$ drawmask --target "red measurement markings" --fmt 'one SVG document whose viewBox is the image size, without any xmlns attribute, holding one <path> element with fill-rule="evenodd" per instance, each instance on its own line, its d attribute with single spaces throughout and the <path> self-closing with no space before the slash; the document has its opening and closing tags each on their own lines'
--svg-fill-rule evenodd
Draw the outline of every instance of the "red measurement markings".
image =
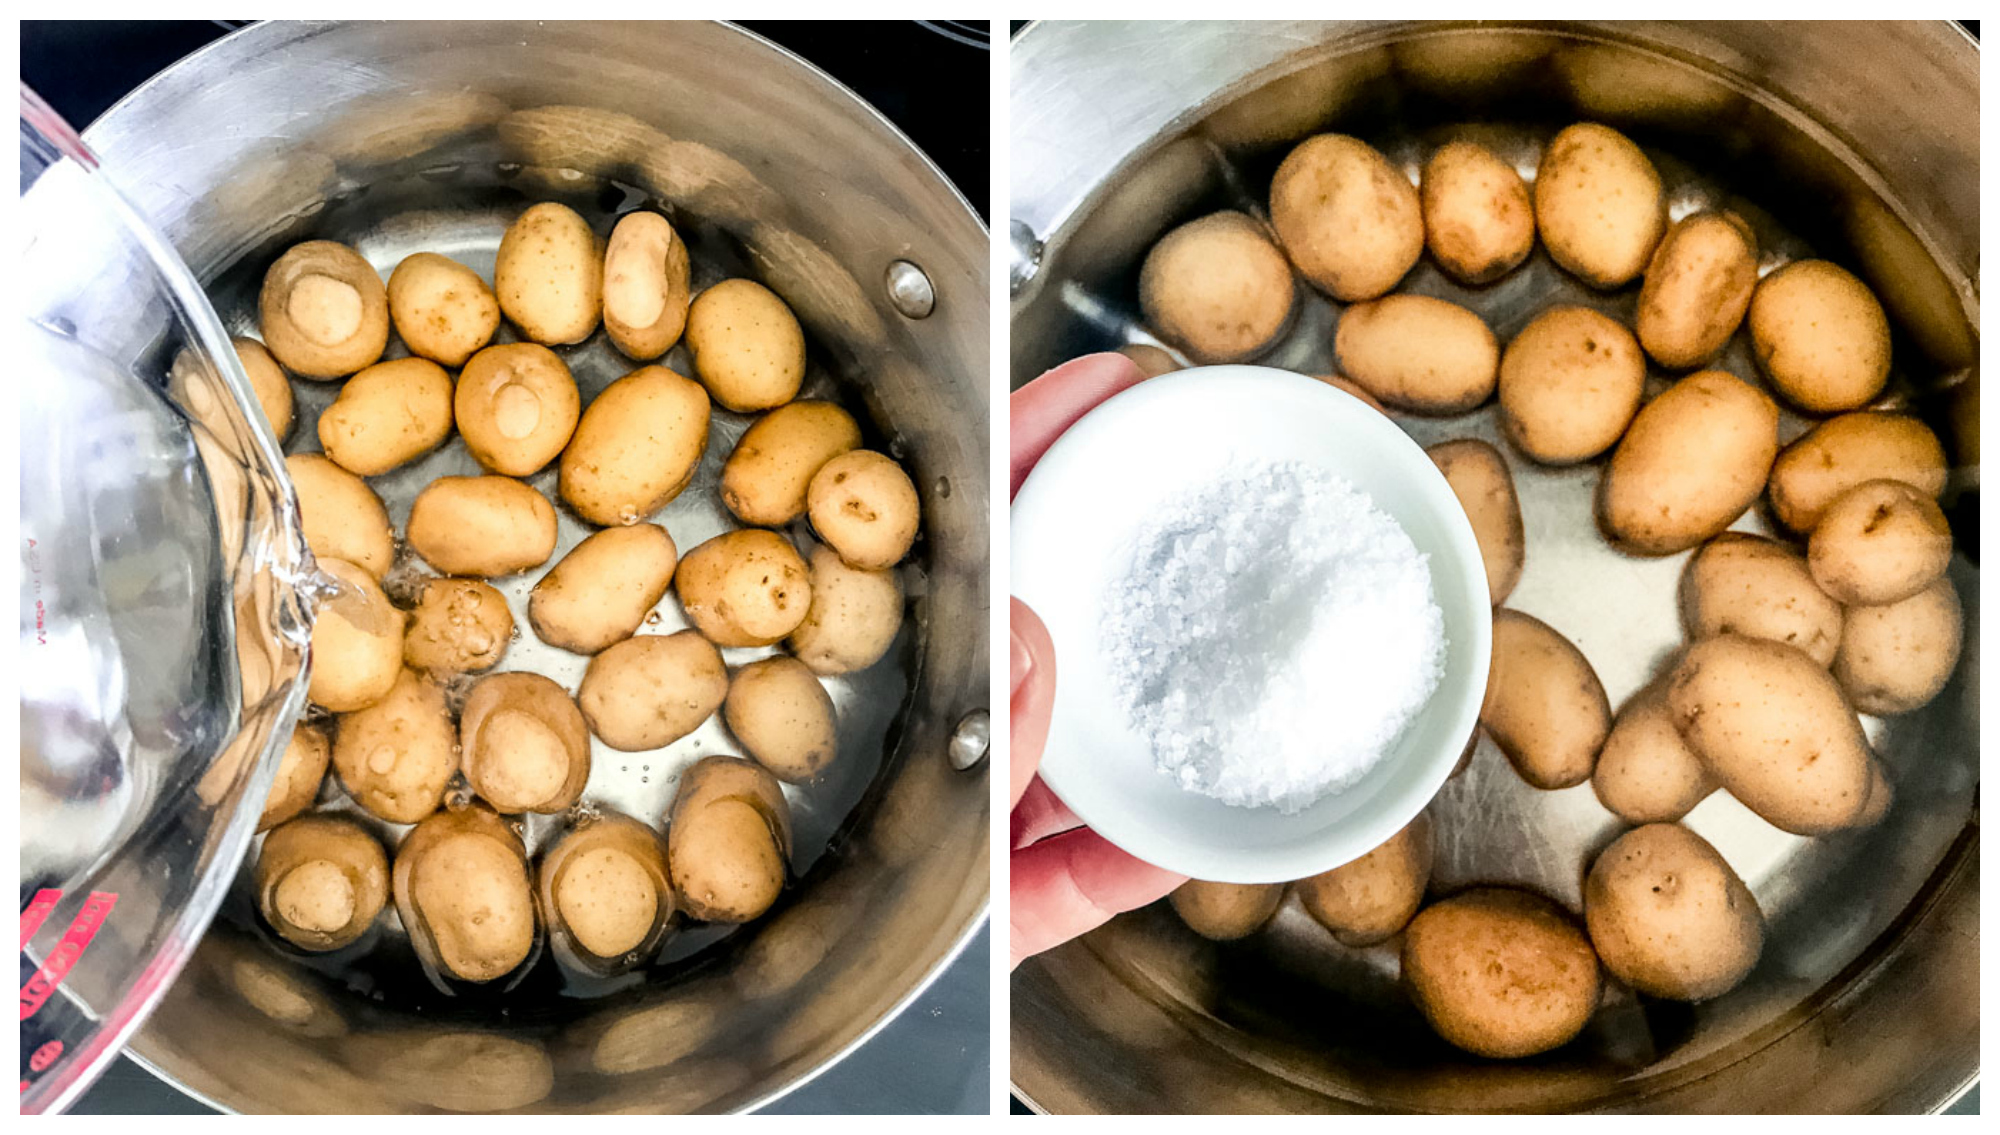
<svg viewBox="0 0 2000 1135">
<path fill-rule="evenodd" d="M 56 946 L 36 973 L 21 989 L 21 1021 L 27 1021 L 35 1015 L 80 959 L 116 904 L 118 896 L 112 893 L 92 892 Z"/>
<path fill-rule="evenodd" d="M 64 1046 L 62 1040 L 50 1040 L 36 1049 L 30 1058 L 29 1065 L 30 1071 L 36 1073 L 44 1072 L 58 1060 L 64 1051 Z"/>
<path fill-rule="evenodd" d="M 60 901 L 62 894 L 60 889 L 47 888 L 38 891 L 22 915 L 21 925 L 20 948 L 25 949 L 30 939 L 37 932 Z"/>
</svg>

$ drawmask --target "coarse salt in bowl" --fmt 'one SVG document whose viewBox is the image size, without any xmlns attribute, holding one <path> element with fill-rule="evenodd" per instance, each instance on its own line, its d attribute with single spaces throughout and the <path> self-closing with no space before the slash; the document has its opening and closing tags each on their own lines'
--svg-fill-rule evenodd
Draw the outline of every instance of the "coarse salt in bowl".
<svg viewBox="0 0 2000 1135">
<path fill-rule="evenodd" d="M 1355 860 L 1391 837 L 1418 814 L 1448 778 L 1475 726 L 1490 663 L 1491 613 L 1482 560 L 1469 523 L 1449 485 L 1423 450 L 1385 415 L 1335 387 L 1296 373 L 1252 366 L 1214 366 L 1171 373 L 1128 389 L 1087 414 L 1049 449 L 1017 493 L 1011 511 L 1011 591 L 1042 618 L 1054 642 L 1058 677 L 1052 718 L 1039 776 L 1079 818 L 1111 842 L 1147 862 L 1206 881 L 1276 884 L 1304 878 Z M 1230 804 L 1186 789 L 1156 767 L 1155 752 L 1121 704 L 1116 663 L 1103 642 L 1104 608 L 1131 560 L 1134 539 L 1152 518 L 1242 459 L 1317 467 L 1350 483 L 1397 523 L 1428 561 L 1433 596 L 1443 616 L 1445 652 L 1439 685 L 1379 760 L 1356 780 L 1297 811 Z M 1330 713 L 1322 728 L 1333 738 L 1344 724 Z"/>
</svg>

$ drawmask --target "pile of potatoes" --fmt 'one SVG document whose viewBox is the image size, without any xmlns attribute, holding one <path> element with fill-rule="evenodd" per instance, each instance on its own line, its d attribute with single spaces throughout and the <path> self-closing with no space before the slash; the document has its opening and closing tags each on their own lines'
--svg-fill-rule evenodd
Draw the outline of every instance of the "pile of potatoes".
<svg viewBox="0 0 2000 1135">
<path fill-rule="evenodd" d="M 608 976 L 651 958 L 675 917 L 735 924 L 762 916 L 786 885 L 793 846 L 783 782 L 808 783 L 836 758 L 835 707 L 821 679 L 870 667 L 888 651 L 904 619 L 896 569 L 919 532 L 918 493 L 894 459 L 865 449 L 859 424 L 839 404 L 797 398 L 807 368 L 804 331 L 783 300 L 757 282 L 732 278 L 690 297 L 688 250 L 666 218 L 643 210 L 622 216 L 605 239 L 564 204 L 530 206 L 504 233 L 491 286 L 470 268 L 432 252 L 407 256 L 384 281 L 352 247 L 320 239 L 293 246 L 267 271 L 259 301 L 261 340 L 236 341 L 261 407 L 281 441 L 292 428 L 291 376 L 343 384 L 318 421 L 319 451 L 287 458 L 307 543 L 332 586 L 315 619 L 308 698 L 320 710 L 292 734 L 258 828 L 266 833 L 255 871 L 258 906 L 271 929 L 300 951 L 334 951 L 363 940 L 391 901 L 429 975 L 442 987 L 519 977 L 547 945 L 563 965 Z M 635 818 L 587 802 L 592 736 L 617 751 L 657 750 L 691 733 L 719 712 L 748 759 L 714 754 L 684 770 L 667 816 Z M 721 500 L 742 525 L 685 552 L 653 516 L 687 487 L 708 445 L 713 407 L 756 416 L 723 466 Z M 438 478 L 417 494 L 402 538 L 418 563 L 402 563 L 385 506 L 369 483 L 441 447 L 456 433 L 483 473 Z M 545 644 L 590 658 L 576 691 L 533 672 L 499 670 L 520 630 L 496 579 L 541 571 L 526 602 L 526 623 Z M 599 328 L 636 367 L 586 404 L 559 348 L 590 339 Z M 316 811 L 329 768 L 347 800 L 376 820 L 411 826 L 391 855 L 367 827 L 339 809 Z M 515 816 L 568 813 L 561 836 L 532 856 Z M 670 591 L 693 627 L 675 634 L 639 633 Z M 553 565 L 559 507 L 597 528 Z M 421 577 L 406 610 L 383 589 L 392 567 Z M 685 337 L 694 378 L 654 362 Z M 784 647 L 732 668 L 722 649 Z M 554 465 L 557 501 L 525 480 Z M 394 332 L 409 356 L 385 359 Z"/>
<path fill-rule="evenodd" d="M 1890 329 L 1879 301 L 1857 277 L 1827 260 L 1794 261 L 1761 276 L 1756 233 L 1736 214 L 1704 210 L 1670 222 L 1661 178 L 1644 152 L 1616 130 L 1584 122 L 1550 139 L 1531 184 L 1484 146 L 1459 140 L 1435 151 L 1416 185 L 1366 142 L 1333 134 L 1306 139 L 1285 158 L 1271 186 L 1268 223 L 1237 212 L 1206 217 L 1169 232 L 1146 259 L 1139 299 L 1157 337 L 1199 363 L 1252 359 L 1283 336 L 1297 303 L 1296 276 L 1340 302 L 1332 382 L 1383 411 L 1451 418 L 1493 402 L 1513 458 L 1551 467 L 1600 462 L 1595 523 L 1616 549 L 1647 558 L 1690 551 L 1679 594 L 1687 642 L 1655 681 L 1614 710 L 1588 659 L 1562 631 L 1505 604 L 1529 552 L 1508 456 L 1481 439 L 1448 440 L 1428 451 L 1465 509 L 1482 554 L 1494 613 L 1491 675 L 1478 723 L 1528 785 L 1554 791 L 1589 783 L 1604 807 L 1632 826 L 1589 864 L 1581 918 L 1539 894 L 1493 886 L 1425 900 L 1432 856 L 1431 820 L 1422 818 L 1360 861 L 1290 886 L 1304 910 L 1348 946 L 1376 945 L 1401 932 L 1402 981 L 1416 1007 L 1446 1041 L 1482 1057 L 1523 1058 L 1574 1039 L 1597 1008 L 1605 972 L 1646 996 L 1691 1002 L 1721 995 L 1748 976 L 1762 950 L 1763 920 L 1755 899 L 1721 854 L 1678 822 L 1718 788 L 1782 831 L 1818 837 L 1877 823 L 1894 792 L 1857 715 L 1909 713 L 1938 697 L 1959 661 L 1963 616 L 1947 572 L 1954 541 L 1937 499 L 1946 486 L 1946 455 L 1932 431 L 1914 416 L 1873 408 L 1890 376 Z M 1468 287 L 1495 283 L 1526 260 L 1538 238 L 1558 266 L 1599 292 L 1638 286 L 1633 326 L 1585 306 L 1548 306 L 1504 345 L 1476 312 L 1443 299 L 1392 292 L 1426 250 L 1445 273 Z M 1188 882 L 1171 905 L 1195 932 L 1222 941 L 1255 933 L 1281 906 L 1287 887 Z M 1745 326 L 1761 373 L 1742 377 L 1712 367 L 1727 343 Z M 1763 499 L 1785 539 L 1728 531 Z M 1179 365 L 1161 348 L 1138 344 L 1125 351 L 1151 375 Z M 1790 445 L 1780 445 L 1780 403 L 1816 422 Z M 1648 402 L 1648 364 L 1681 376 Z"/>
</svg>

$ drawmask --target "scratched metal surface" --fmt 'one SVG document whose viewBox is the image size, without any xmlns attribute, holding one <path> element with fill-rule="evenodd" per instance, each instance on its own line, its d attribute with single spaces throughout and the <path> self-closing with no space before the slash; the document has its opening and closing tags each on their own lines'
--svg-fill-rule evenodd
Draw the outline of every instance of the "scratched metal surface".
<svg viewBox="0 0 2000 1135">
<path fill-rule="evenodd" d="M 1145 1099 L 1161 1110 L 1538 1109 L 1644 1096 L 1649 1088 L 1791 1020 L 1902 919 L 1975 813 L 1978 778 L 1978 571 L 1962 554 L 1951 571 L 1966 607 L 1967 635 L 1959 672 L 1936 702 L 1916 714 L 1862 722 L 1897 787 L 1897 803 L 1878 828 L 1813 840 L 1780 832 L 1719 791 L 1684 821 L 1716 846 L 1755 893 L 1770 928 L 1763 959 L 1750 981 L 1729 995 L 1695 1007 L 1642 1000 L 1615 982 L 1582 1040 L 1534 1061 L 1500 1064 L 1470 1059 L 1431 1036 L 1398 987 L 1400 938 L 1367 950 L 1341 946 L 1290 897 L 1266 929 L 1235 944 L 1199 940 L 1160 902 L 1024 966 L 1015 976 L 1015 1084 L 1052 1111 Z M 1520 498 L 1527 541 L 1526 569 L 1507 606 L 1536 615 L 1572 639 L 1590 660 L 1615 707 L 1655 676 L 1683 640 L 1676 593 L 1687 553 L 1647 560 L 1613 551 L 1594 526 L 1592 502 L 1602 462 L 1560 469 L 1538 467 L 1505 444 L 1493 406 L 1448 420 L 1395 416 L 1424 445 L 1467 436 L 1487 439 L 1507 455 Z M 1155 340 L 1136 311 L 1136 261 L 1156 233 L 1221 207 L 1265 217 L 1268 179 L 1286 146 L 1229 150 L 1199 132 L 1167 143 L 1098 192 L 1061 235 L 1069 260 L 1045 266 L 1037 297 L 1016 308 L 1015 378 L 1081 352 Z M 1528 886 L 1580 913 L 1582 882 L 1590 861 L 1625 825 L 1599 804 L 1589 784 L 1550 793 L 1530 788 L 1484 738 L 1471 764 L 1430 805 L 1439 839 L 1432 895 L 1483 882 Z M 1739 211 L 1758 230 L 1761 274 L 1817 251 L 1801 234 L 1826 222 L 1764 182 L 1746 199 L 1740 170 L 1649 145 L 1676 217 L 1716 204 Z M 1459 287 L 1424 258 L 1396 290 L 1443 297 L 1479 312 L 1503 344 L 1545 306 L 1580 303 L 1631 323 L 1638 287 L 1595 293 L 1557 268 L 1539 246 L 1528 263 L 1486 288 Z M 1337 126 L 1363 136 L 1415 177 L 1429 151 L 1453 136 L 1478 137 L 1531 179 L 1543 142 L 1572 118 L 1489 119 L 1418 126 L 1359 115 Z M 1257 362 L 1320 375 L 1333 373 L 1332 343 L 1340 306 L 1304 285 L 1292 331 Z M 1899 336 L 1897 370 L 1880 406 L 1909 406 L 1934 379 Z M 1745 332 L 1739 332 L 1715 366 L 1760 383 Z M 1770 533 L 1761 504 L 1732 527 Z M 1780 433 L 1789 441 L 1809 424 L 1787 412 Z M 1675 376 L 1653 367 L 1649 398 Z M 1048 334 L 1022 342 L 1023 327 Z"/>
</svg>

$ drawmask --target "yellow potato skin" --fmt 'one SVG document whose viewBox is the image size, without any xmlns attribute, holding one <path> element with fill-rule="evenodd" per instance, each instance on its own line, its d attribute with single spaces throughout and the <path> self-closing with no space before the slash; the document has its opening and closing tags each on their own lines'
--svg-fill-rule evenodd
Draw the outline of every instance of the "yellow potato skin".
<svg viewBox="0 0 2000 1135">
<path fill-rule="evenodd" d="M 1525 535 L 1515 483 L 1504 458 L 1496 448 L 1479 439 L 1459 439 L 1430 447 L 1427 452 L 1446 479 L 1470 521 L 1480 550 L 1492 606 L 1502 606 L 1518 582 L 1525 563 Z"/>
<path fill-rule="evenodd" d="M 1669 678 L 1667 695 L 1677 728 L 1721 784 L 1744 805 L 1775 826 L 1797 835 L 1821 835 L 1853 825 L 1866 807 L 1871 777 L 1870 754 L 1857 718 L 1830 674 L 1800 650 L 1783 644 L 1726 633 L 1690 645 Z"/>
<path fill-rule="evenodd" d="M 262 343 L 254 339 L 238 337 L 231 341 L 235 351 L 249 378 L 260 408 L 278 440 L 283 442 L 291 430 L 294 418 L 294 399 L 290 384 L 283 370 Z"/>
<path fill-rule="evenodd" d="M 1538 314 L 1508 345 L 1500 363 L 1497 382 L 1502 426 L 1509 441 L 1532 459 L 1546 465 L 1565 465 L 1593 459 L 1617 443 L 1639 410 L 1646 377 L 1645 359 L 1635 337 L 1614 319 L 1584 307 L 1558 305 Z"/>
<path fill-rule="evenodd" d="M 1717 356 L 1742 322 L 1757 281 L 1757 245 L 1754 233 L 1740 217 L 1730 212 L 1690 214 L 1667 229 L 1646 270 L 1635 323 L 1638 340 L 1650 356 L 1666 368 L 1686 369 L 1707 363 Z"/>
<path fill-rule="evenodd" d="M 394 538 L 387 511 L 374 491 L 359 477 L 318 454 L 294 454 L 286 457 L 286 468 L 298 496 L 304 538 L 316 558 L 345 560 L 358 566 L 378 581 L 388 572 L 394 561 Z"/>
<path fill-rule="evenodd" d="M 582 541 L 538 582 L 529 596 L 529 618 L 539 639 L 551 645 L 580 654 L 593 654 L 634 634 L 667 591 L 679 564 L 677 547 L 665 529 L 655 524 L 641 524 L 601 530 Z"/>
<path fill-rule="evenodd" d="M 1738 986 L 1756 965 L 1763 941 L 1763 915 L 1753 895 L 1723 857 L 1705 840 L 1675 823 L 1654 823 L 1626 832 L 1601 852 L 1591 868 L 1584 887 L 1585 919 L 1592 943 L 1605 969 L 1637 990 L 1654 997 L 1694 1002 L 1719 996 Z"/>
<path fill-rule="evenodd" d="M 478 274 L 462 264 L 436 253 L 420 252 L 408 256 L 393 270 L 387 285 L 388 307 L 396 332 L 413 354 L 448 367 L 459 367 L 490 342 L 502 318 L 497 298 Z"/>
<path fill-rule="evenodd" d="M 1284 884 L 1236 884 L 1191 880 L 1176 888 L 1169 896 L 1170 905 L 1183 922 L 1197 934 L 1214 941 L 1229 941 L 1244 938 L 1261 928 L 1277 910 L 1284 898 Z"/>
<path fill-rule="evenodd" d="M 371 814 L 393 823 L 415 823 L 438 809 L 451 778 L 459 769 L 457 738 L 442 689 L 409 669 L 400 669 L 390 693 L 376 704 L 343 715 L 339 720 L 331 760 L 349 796 Z"/>
<path fill-rule="evenodd" d="M 838 754 L 834 703 L 815 675 L 797 659 L 781 655 L 746 664 L 732 677 L 724 705 L 724 721 L 751 757 L 778 779 L 793 783 L 805 783 L 817 777 Z"/>
<path fill-rule="evenodd" d="M 1487 148 L 1475 142 L 1459 140 L 1448 143 L 1434 151 L 1423 171 L 1420 195 L 1427 247 L 1439 266 L 1463 284 L 1480 285 L 1499 279 L 1525 260 L 1532 251 L 1535 238 L 1533 202 L 1527 186 L 1516 171 Z"/>
<path fill-rule="evenodd" d="M 476 807 L 433 815 L 406 836 L 396 855 L 392 879 L 398 913 L 406 927 L 419 927 L 433 963 L 455 978 L 472 982 L 492 981 L 513 971 L 529 958 L 540 932 L 531 878 L 519 837 L 491 811 Z"/>
<path fill-rule="evenodd" d="M 1569 640 L 1536 618 L 1517 611 L 1502 609 L 1493 613 L 1491 671 L 1479 722 L 1529 785 L 1546 790 L 1570 787 L 1589 779 L 1610 728 L 1611 716 L 1607 695 L 1587 659 Z"/>
<path fill-rule="evenodd" d="M 1596 123 L 1577 123 L 1558 133 L 1544 149 L 1535 181 L 1534 203 L 1538 234 L 1557 264 L 1597 289 L 1622 287 L 1643 273 L 1666 228 L 1666 209 L 1660 176 L 1644 153 L 1621 133 Z"/>
<path fill-rule="evenodd" d="M 1880 394 L 1886 384 L 1891 362 L 1891 332 L 1884 309 L 1869 288 L 1844 268 L 1824 260 L 1801 260 L 1776 270 L 1758 283 L 1749 307 L 1749 324 L 1754 352 L 1771 383 L 1787 401 L 1807 412 L 1822 414 L 1859 409 Z"/>
<path fill-rule="evenodd" d="M 561 359 L 547 348 L 530 342 L 486 347 L 465 364 L 452 397 L 457 426 L 470 454 L 486 469 L 505 476 L 527 477 L 537 473 L 566 448 L 580 419 L 581 399 L 573 377 Z"/>
<path fill-rule="evenodd" d="M 587 783 L 591 764 L 588 727 L 577 705 L 559 685 L 544 676 L 526 671 L 488 675 L 475 683 L 461 708 L 458 731 L 460 759 L 468 782 L 490 806 L 501 813 L 532 812 L 551 814 L 565 811 L 579 798 Z M 531 755 L 543 758 L 553 755 L 538 749 L 552 741 L 561 758 L 560 773 L 548 794 L 522 795 L 525 778 L 518 765 L 523 755 L 523 740 L 535 743 Z"/>
<path fill-rule="evenodd" d="M 325 731 L 314 726 L 299 724 L 294 730 L 281 757 L 280 764 L 257 825 L 257 832 L 267 831 L 297 816 L 315 802 L 329 764 L 331 747 Z"/>
<path fill-rule="evenodd" d="M 742 436 L 724 466 L 720 487 L 722 500 L 731 513 L 746 524 L 764 527 L 782 527 L 806 513 L 808 492 L 812 477 L 832 458 L 861 446 L 859 425 L 843 408 L 826 401 L 799 401 L 782 406 L 756 421 Z"/>
<path fill-rule="evenodd" d="M 1388 406 L 1421 414 L 1443 416 L 1466 412 L 1484 403 L 1495 392 L 1500 350 L 1491 329 L 1471 310 L 1430 296 L 1399 294 L 1345 308 L 1336 327 L 1335 352 L 1341 372 Z"/>
<path fill-rule="evenodd" d="M 1850 489 L 1828 507 L 1810 536 L 1807 559 L 1813 578 L 1830 597 L 1852 607 L 1896 603 L 1919 592 L 1943 575 L 1951 560 L 1953 544 L 1949 523 L 1933 498 L 1917 489 L 1897 481 L 1870 481 Z"/>
<path fill-rule="evenodd" d="M 849 564 L 867 571 L 893 567 L 908 554 L 919 528 L 919 499 L 914 485 L 902 467 L 886 455 L 866 450 L 851 450 L 828 461 L 814 476 L 807 489 L 808 513 L 816 534 Z"/>
<path fill-rule="evenodd" d="M 1964 618 L 1961 601 L 1949 578 L 1941 578 L 1909 598 L 1887 605 L 1850 608 L 1832 673 L 1858 712 L 1887 716 L 1910 712 L 1929 704 L 1941 693 L 1955 671 L 1963 644 Z"/>
<path fill-rule="evenodd" d="M 735 412 L 758 412 L 782 405 L 794 399 L 804 378 L 806 358 L 804 333 L 798 321 L 784 301 L 763 285 L 747 279 L 730 279 L 710 287 L 695 298 L 687 317 L 687 341 L 697 377 L 716 403 Z"/>
<path fill-rule="evenodd" d="M 692 477 L 707 446 L 710 416 L 709 397 L 699 384 L 667 368 L 648 365 L 617 380 L 596 396 L 583 414 L 559 463 L 559 493 L 587 521 L 603 526 L 630 525 L 643 521 L 678 496 Z"/>
<path fill-rule="evenodd" d="M 1358 948 L 1382 943 L 1403 929 L 1419 909 L 1432 872 L 1435 852 L 1433 826 L 1427 813 L 1421 813 L 1393 837 L 1357 860 L 1293 884 L 1304 909 L 1343 944 Z"/>
<path fill-rule="evenodd" d="M 497 664 L 506 653 L 515 625 L 503 594 L 479 580 L 443 578 L 427 581 L 411 614 L 405 639 L 404 660 L 411 669 L 443 676 L 488 669 Z"/>
<path fill-rule="evenodd" d="M 1714 791 L 1717 782 L 1679 733 L 1661 687 L 1657 682 L 1634 695 L 1620 710 L 1601 751 L 1592 779 L 1593 791 L 1602 805 L 1622 819 L 1635 824 L 1678 821 Z"/>
<path fill-rule="evenodd" d="M 389 895 L 389 861 L 377 839 L 349 817 L 313 814 L 276 825 L 265 838 L 256 862 L 255 885 L 259 908 L 269 926 L 290 943 L 311 953 L 338 949 L 360 938 L 374 923 Z M 294 896 L 286 893 L 302 882 L 309 892 L 302 896 L 317 913 L 345 917 L 341 925 L 302 926 L 295 920 L 300 912 L 286 909 Z M 294 875 L 295 871 L 315 877 L 309 882 Z"/>
<path fill-rule="evenodd" d="M 495 292 L 501 310 L 530 341 L 546 345 L 581 343 L 597 329 L 602 306 L 602 246 L 588 223 L 577 212 L 559 203 L 543 202 L 531 206 L 505 231 L 495 261 Z"/>
<path fill-rule="evenodd" d="M 603 310 L 605 331 L 619 351 L 637 362 L 657 359 L 680 340 L 689 316 L 690 268 L 687 247 L 664 217 L 648 212 L 634 212 L 619 220 L 608 242 L 604 261 Z"/>
<path fill-rule="evenodd" d="M 694 630 L 667 635 L 639 635 L 614 644 L 593 657 L 578 690 L 577 702 L 592 732 L 612 748 L 629 752 L 660 748 L 694 731 L 722 706 L 729 686 L 726 670 L 717 649 Z"/>
<path fill-rule="evenodd" d="M 761 529 L 740 529 L 724 533 L 692 549 L 676 570 L 674 584 L 684 610 L 701 634 L 721 647 L 769 646 L 791 633 L 806 617 L 812 598 L 805 563 L 786 539 L 776 533 Z"/>
<path fill-rule="evenodd" d="M 1902 481 L 1934 498 L 1942 493 L 1948 475 L 1944 451 L 1935 434 L 1920 420 L 1909 415 L 1877 412 L 1855 412 L 1825 420 L 1784 449 L 1769 472 L 1769 495 L 1773 511 L 1786 528 L 1809 534 L 1833 501 L 1859 484 L 1875 480 Z"/>
<path fill-rule="evenodd" d="M 311 379 L 331 379 L 353 374 L 378 361 L 385 349 L 390 325 L 385 287 L 373 267 L 351 247 L 333 241 L 317 240 L 295 245 L 278 258 L 264 277 L 259 300 L 259 330 L 266 348 L 287 370 Z"/>
<path fill-rule="evenodd" d="M 381 475 L 428 453 L 448 439 L 453 429 L 452 380 L 442 367 L 427 359 L 412 357 L 374 364 L 349 378 L 334 401 L 318 418 L 317 433 L 326 456 L 342 467 L 363 477 Z"/>
<path fill-rule="evenodd" d="M 515 479 L 492 475 L 475 477 L 442 477 L 423 490 L 413 503 L 407 529 L 408 544 L 430 565 L 445 574 L 486 578 L 510 575 L 543 564 L 554 551 L 558 529 L 553 506 L 539 492 Z"/>
<path fill-rule="evenodd" d="M 1424 223 L 1418 191 L 1378 150 L 1355 138 L 1324 133 L 1307 139 L 1290 152 L 1277 170 L 1270 192 L 1270 219 L 1281 246 L 1299 273 L 1335 299 L 1349 303 L 1371 300 L 1390 292 L 1420 257 L 1424 246 Z"/>
<path fill-rule="evenodd" d="M 1772 468 L 1778 449 L 1778 411 L 1769 397 L 1726 372 L 1706 371 L 1684 378 L 1640 409 L 1612 456 L 1599 486 L 1598 519 L 1603 532 L 1621 549 L 1643 555 L 1663 555 L 1693 547 L 1726 529 L 1752 505 Z"/>
<path fill-rule="evenodd" d="M 683 772 L 668 819 L 668 863 L 674 891 L 689 915 L 701 921 L 746 922 L 763 914 L 777 898 L 788 876 L 791 842 L 789 810 L 777 780 L 754 763 L 733 757 L 710 755 Z"/>
<path fill-rule="evenodd" d="M 881 659 L 893 644 L 903 622 L 903 592 L 893 570 L 866 571 L 848 566 L 829 548 L 815 548 L 808 563 L 812 605 L 805 619 L 786 641 L 790 651 L 817 674 L 831 676 L 865 669 Z"/>
<path fill-rule="evenodd" d="M 339 581 L 340 593 L 322 602 L 314 618 L 312 634 L 312 665 L 307 697 L 314 703 L 339 714 L 371 706 L 388 695 L 398 680 L 403 652 L 404 614 L 395 608 L 372 576 L 358 566 L 339 559 L 319 559 L 319 570 Z"/>
<path fill-rule="evenodd" d="M 1839 643 L 1843 618 L 1841 605 L 1818 585 L 1804 558 L 1788 544 L 1744 533 L 1725 532 L 1704 545 L 1689 561 L 1682 578 L 1680 599 L 1684 625 L 1691 641 L 1727 632 L 1781 642 L 1799 649 L 1823 666 L 1830 664 Z"/>
<path fill-rule="evenodd" d="M 1289 324 L 1295 302 L 1295 285 L 1290 265 L 1258 221 L 1241 212 L 1225 211 L 1202 217 L 1171 230 L 1152 247 L 1142 264 L 1139 285 L 1140 306 L 1147 325 L 1198 362 L 1221 363 L 1250 359 L 1270 346 Z"/>
<path fill-rule="evenodd" d="M 1422 910 L 1406 928 L 1401 954 L 1403 981 L 1414 1003 L 1441 1038 L 1465 1051 L 1494 1059 L 1517 1059 L 1560 1047 L 1581 1032 L 1598 1005 L 1602 982 L 1598 961 L 1586 935 L 1562 909 L 1541 896 L 1509 888 L 1480 888 L 1455 895 Z"/>
</svg>

